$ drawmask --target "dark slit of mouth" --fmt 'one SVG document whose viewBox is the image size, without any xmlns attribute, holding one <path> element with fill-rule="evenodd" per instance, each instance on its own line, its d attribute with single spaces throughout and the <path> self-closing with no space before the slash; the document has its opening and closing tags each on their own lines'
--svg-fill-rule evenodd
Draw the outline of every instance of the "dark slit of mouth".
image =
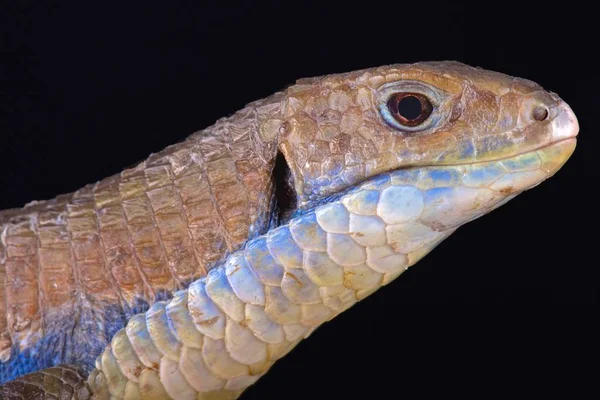
<svg viewBox="0 0 600 400">
<path fill-rule="evenodd" d="M 273 177 L 275 188 L 275 198 L 276 202 L 274 210 L 277 225 L 281 225 L 289 220 L 291 216 L 297 208 L 297 201 L 293 177 L 290 169 L 282 153 L 278 152 L 273 173 Z"/>
</svg>

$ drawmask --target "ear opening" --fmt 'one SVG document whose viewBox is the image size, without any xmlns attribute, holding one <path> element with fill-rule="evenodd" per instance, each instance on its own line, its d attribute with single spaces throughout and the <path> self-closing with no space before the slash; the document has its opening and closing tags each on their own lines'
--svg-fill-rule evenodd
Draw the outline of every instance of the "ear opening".
<svg viewBox="0 0 600 400">
<path fill-rule="evenodd" d="M 275 165 L 273 171 L 273 180 L 275 188 L 275 198 L 276 202 L 275 209 L 278 225 L 279 225 L 288 221 L 297 208 L 297 194 L 295 188 L 293 175 L 289 166 L 282 152 L 278 151 L 276 156 Z"/>
</svg>

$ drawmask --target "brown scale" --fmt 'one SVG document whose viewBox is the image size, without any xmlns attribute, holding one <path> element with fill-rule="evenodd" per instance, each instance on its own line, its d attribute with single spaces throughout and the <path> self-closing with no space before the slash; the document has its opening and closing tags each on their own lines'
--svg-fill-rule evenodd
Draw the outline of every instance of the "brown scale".
<svg viewBox="0 0 600 400">
<path fill-rule="evenodd" d="M 39 372 L 26 375 L 17 380 L 8 383 L 0 387 L 0 399 L 9 400 L 32 400 L 36 399 L 57 400 L 87 400 L 91 398 L 92 394 L 88 385 L 84 383 L 84 375 L 74 367 L 65 365 L 55 366 Z"/>
</svg>

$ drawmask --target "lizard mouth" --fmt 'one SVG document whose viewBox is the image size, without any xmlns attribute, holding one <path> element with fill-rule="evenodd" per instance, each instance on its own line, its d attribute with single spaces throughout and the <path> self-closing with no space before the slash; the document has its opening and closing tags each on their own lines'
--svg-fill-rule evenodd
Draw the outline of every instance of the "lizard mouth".
<svg viewBox="0 0 600 400">
<path fill-rule="evenodd" d="M 487 169 L 501 168 L 507 172 L 510 178 L 495 183 L 494 189 L 508 196 L 532 188 L 553 175 L 565 164 L 575 150 L 576 144 L 576 136 L 559 139 L 549 144 L 512 156 L 481 161 L 448 165 L 406 165 L 368 178 L 349 187 L 299 208 L 292 174 L 284 158 L 280 153 L 277 158 L 274 175 L 275 192 L 274 222 L 273 226 L 277 226 L 288 221 L 295 216 L 309 212 L 318 206 L 335 200 L 371 182 L 375 182 L 385 176 L 403 171 L 419 171 L 423 172 L 442 171 L 465 171 L 470 170 L 469 175 L 485 174 Z M 433 187 L 437 185 L 448 185 L 443 182 L 434 181 L 426 183 Z M 425 186 L 427 184 L 423 182 L 417 185 Z M 428 176 L 436 176 L 429 172 Z"/>
<path fill-rule="evenodd" d="M 562 138 L 529 150 L 509 156 L 492 158 L 484 160 L 465 163 L 459 163 L 439 165 L 435 164 L 415 166 L 407 166 L 398 169 L 443 167 L 455 167 L 495 163 L 501 163 L 519 159 L 529 155 L 537 154 L 541 156 L 538 152 L 546 153 L 549 149 L 558 150 L 560 154 L 555 154 L 552 151 L 553 157 L 558 157 L 562 162 L 561 166 L 570 158 L 576 146 L 577 140 L 576 136 L 572 136 L 574 137 Z"/>
</svg>

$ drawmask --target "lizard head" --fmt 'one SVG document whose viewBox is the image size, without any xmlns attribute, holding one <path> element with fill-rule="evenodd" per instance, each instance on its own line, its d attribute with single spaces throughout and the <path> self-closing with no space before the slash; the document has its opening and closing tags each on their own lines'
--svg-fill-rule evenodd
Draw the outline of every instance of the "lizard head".
<svg viewBox="0 0 600 400">
<path fill-rule="evenodd" d="M 302 210 L 327 201 L 328 197 L 340 193 L 382 173 L 419 167 L 478 166 L 478 178 L 485 180 L 490 168 L 501 167 L 510 172 L 536 170 L 535 174 L 514 174 L 495 186 L 507 197 L 536 185 L 556 172 L 567 160 L 574 150 L 579 126 L 571 108 L 555 94 L 530 81 L 453 62 L 427 62 L 414 64 L 400 64 L 300 80 L 284 92 L 279 147 L 290 170 L 290 185 L 295 190 L 297 208 Z M 447 174 L 429 174 L 428 179 L 448 179 Z"/>
</svg>

